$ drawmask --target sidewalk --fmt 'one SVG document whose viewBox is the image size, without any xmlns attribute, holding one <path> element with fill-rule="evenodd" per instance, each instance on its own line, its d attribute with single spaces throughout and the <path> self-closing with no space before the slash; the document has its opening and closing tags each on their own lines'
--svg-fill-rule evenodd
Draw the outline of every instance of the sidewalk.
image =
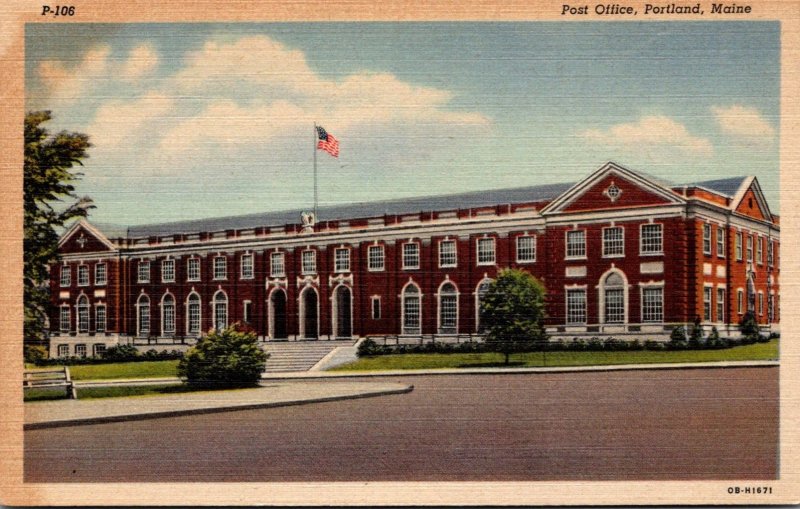
<svg viewBox="0 0 800 509">
<path fill-rule="evenodd" d="M 335 383 L 324 383 L 317 381 L 284 381 L 269 383 L 262 383 L 260 388 L 230 390 L 191 392 L 174 395 L 115 398 L 102 398 L 86 400 L 64 400 L 29 403 L 24 404 L 25 421 L 24 430 L 157 418 L 261 408 L 266 408 L 406 393 L 413 390 L 413 385 L 389 382 L 363 381 L 339 381 Z"/>
</svg>

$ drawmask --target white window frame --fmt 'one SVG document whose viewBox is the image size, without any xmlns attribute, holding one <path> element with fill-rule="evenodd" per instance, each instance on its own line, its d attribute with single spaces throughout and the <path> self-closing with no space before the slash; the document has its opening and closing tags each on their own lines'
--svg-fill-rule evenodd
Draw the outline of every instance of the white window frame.
<svg viewBox="0 0 800 509">
<path fill-rule="evenodd" d="M 150 283 L 150 260 L 139 260 L 137 267 L 137 283 Z"/>
<path fill-rule="evenodd" d="M 597 287 L 598 291 L 598 307 L 600 323 L 611 325 L 621 325 L 629 323 L 629 312 L 630 308 L 629 291 L 629 282 L 625 273 L 621 270 L 617 268 L 612 268 L 602 274 Z M 622 290 L 622 321 L 609 321 L 608 313 L 607 292 L 610 290 Z M 608 286 L 606 282 L 613 272 L 621 276 L 622 282 L 620 286 Z"/>
<path fill-rule="evenodd" d="M 149 298 L 146 294 L 142 294 L 137 298 L 136 307 L 136 330 L 137 336 L 141 336 L 145 334 L 149 335 L 151 331 L 152 321 L 152 317 L 150 311 L 151 302 Z M 147 329 L 145 330 L 142 326 L 143 322 L 142 315 L 142 310 L 146 310 L 147 318 Z M 146 305 L 141 302 L 144 298 L 147 303 Z"/>
<path fill-rule="evenodd" d="M 437 293 L 437 331 L 441 334 L 458 334 L 459 318 L 460 311 L 459 306 L 460 294 L 456 285 L 452 281 L 446 280 L 439 286 Z M 442 322 L 444 317 L 443 315 L 444 311 L 442 299 L 443 297 L 454 298 L 455 305 L 454 316 L 454 321 L 453 325 L 446 328 Z M 442 288 L 447 285 L 453 286 L 454 291 L 452 292 L 442 293 Z"/>
<path fill-rule="evenodd" d="M 166 292 L 162 297 L 161 302 L 161 336 L 168 336 L 175 335 L 177 330 L 176 328 L 177 308 L 176 298 L 170 292 Z M 171 328 L 167 327 L 168 323 L 167 308 L 168 308 L 167 299 L 171 298 Z"/>
<path fill-rule="evenodd" d="M 587 254 L 586 229 L 574 229 L 565 231 L 565 260 L 583 260 L 587 259 Z M 573 254 L 570 254 L 572 244 L 571 243 L 569 238 L 573 236 L 580 236 L 581 242 L 575 245 L 573 250 Z M 578 248 L 582 246 L 582 252 Z"/>
<path fill-rule="evenodd" d="M 77 268 L 77 286 L 82 287 L 86 287 L 90 285 L 89 265 L 84 264 L 80 264 Z"/>
<path fill-rule="evenodd" d="M 726 289 L 722 287 L 717 287 L 716 292 L 716 296 L 717 300 L 716 305 L 716 322 L 720 323 L 724 323 L 725 319 Z"/>
<path fill-rule="evenodd" d="M 420 254 L 420 242 L 412 241 L 410 242 L 406 242 L 402 244 L 402 270 L 416 270 L 420 268 L 421 255 Z M 415 264 L 408 263 L 414 259 L 415 259 Z M 410 251 L 413 246 L 413 253 Z"/>
<path fill-rule="evenodd" d="M 243 305 L 242 322 L 248 324 L 252 324 L 252 300 L 244 300 Z"/>
<path fill-rule="evenodd" d="M 742 288 L 738 288 L 737 291 L 737 313 L 741 315 L 744 313 L 744 289 Z"/>
<path fill-rule="evenodd" d="M 478 266 L 490 266 L 496 264 L 496 241 L 494 237 L 485 237 L 477 239 L 476 245 L 476 258 Z M 489 250 L 484 246 L 490 246 Z"/>
<path fill-rule="evenodd" d="M 711 237 L 712 227 L 710 223 L 703 223 L 703 235 L 702 239 L 703 245 L 703 254 L 710 256 L 712 253 L 712 241 Z"/>
<path fill-rule="evenodd" d="M 763 265 L 764 261 L 763 254 L 764 251 L 763 246 L 763 237 L 758 235 L 756 245 L 756 260 L 758 265 Z"/>
<path fill-rule="evenodd" d="M 385 270 L 385 251 L 383 245 L 369 245 L 367 251 L 368 271 L 372 272 L 383 271 Z"/>
<path fill-rule="evenodd" d="M 444 239 L 439 241 L 438 246 L 438 264 L 440 268 L 452 268 L 457 267 L 457 242 L 453 239 Z M 447 246 L 452 247 L 452 251 L 445 251 L 442 247 Z M 449 260 L 451 256 L 453 260 Z"/>
<path fill-rule="evenodd" d="M 213 257 L 212 263 L 213 271 L 213 280 L 219 281 L 220 280 L 227 280 L 227 257 L 223 255 L 218 255 Z M 220 261 L 223 263 L 218 263 Z"/>
<path fill-rule="evenodd" d="M 201 262 L 200 258 L 194 257 L 187 259 L 187 281 L 192 282 L 201 280 Z M 192 274 L 196 272 L 196 275 Z"/>
<path fill-rule="evenodd" d="M 255 259 L 254 254 L 250 253 L 245 253 L 240 256 L 240 279 L 247 280 L 254 279 L 254 269 Z"/>
<path fill-rule="evenodd" d="M 60 358 L 65 358 L 69 356 L 69 345 L 67 344 L 59 344 L 57 347 L 57 357 Z"/>
<path fill-rule="evenodd" d="M 168 259 L 162 260 L 161 265 L 161 270 L 162 282 L 166 283 L 171 282 L 175 282 L 175 259 Z"/>
<path fill-rule="evenodd" d="M 71 310 L 68 304 L 60 306 L 59 317 L 59 332 L 69 332 L 71 325 Z"/>
<path fill-rule="evenodd" d="M 61 266 L 60 275 L 60 287 L 67 287 L 71 286 L 71 266 L 67 264 Z"/>
<path fill-rule="evenodd" d="M 79 344 L 75 344 L 75 357 L 83 357 L 83 358 L 87 357 L 87 346 L 84 342 Z"/>
<path fill-rule="evenodd" d="M 334 271 L 337 273 L 341 273 L 350 272 L 350 258 L 350 248 L 340 247 L 334 250 Z"/>
<path fill-rule="evenodd" d="M 94 357 L 100 357 L 105 353 L 106 349 L 106 345 L 103 343 L 97 343 L 93 344 L 93 352 L 92 352 Z"/>
<path fill-rule="evenodd" d="M 713 304 L 713 286 L 710 284 L 708 284 L 703 287 L 703 322 L 712 322 Z"/>
<path fill-rule="evenodd" d="M 481 332 L 481 317 L 480 310 L 482 301 L 481 296 L 488 292 L 488 287 L 494 280 L 485 276 L 481 281 L 479 281 L 475 288 L 475 332 Z M 487 288 L 483 293 L 481 289 L 485 284 Z"/>
<path fill-rule="evenodd" d="M 107 308 L 105 304 L 95 304 L 95 331 L 99 333 L 106 331 L 107 325 Z"/>
<path fill-rule="evenodd" d="M 372 296 L 371 299 L 371 314 L 372 320 L 380 320 L 382 317 L 381 300 L 381 296 Z"/>
<path fill-rule="evenodd" d="M 757 304 L 758 306 L 758 315 L 763 317 L 764 313 L 764 292 L 760 290 L 757 292 L 758 300 Z"/>
<path fill-rule="evenodd" d="M 716 247 L 717 245 L 716 254 L 717 258 L 725 258 L 725 230 L 723 226 L 718 226 L 716 230 L 717 237 L 716 240 Z"/>
<path fill-rule="evenodd" d="M 623 226 L 602 227 L 602 258 L 620 258 L 625 256 L 625 232 Z M 614 243 L 610 245 L 614 247 L 619 247 L 621 252 L 608 252 L 609 241 L 606 237 L 607 232 L 618 230 L 620 233 L 620 239 L 611 239 Z"/>
<path fill-rule="evenodd" d="M 753 244 L 754 242 L 753 235 L 748 234 L 747 237 L 747 262 L 753 262 Z"/>
<path fill-rule="evenodd" d="M 218 331 L 225 329 L 229 324 L 229 300 L 226 293 L 222 290 L 217 290 L 211 299 L 212 311 L 213 328 Z M 218 306 L 224 306 L 224 322 L 220 328 L 218 309 Z M 218 299 L 218 295 L 222 295 L 225 299 Z"/>
<path fill-rule="evenodd" d="M 537 239 L 536 235 L 526 235 L 516 236 L 515 245 L 516 262 L 521 264 L 526 263 L 535 263 L 537 255 Z M 521 241 L 530 241 L 530 246 L 521 246 Z M 524 258 L 521 254 L 527 254 Z"/>
<path fill-rule="evenodd" d="M 309 275 L 316 274 L 317 270 L 317 254 L 315 250 L 311 249 L 307 249 L 302 251 L 301 256 L 301 274 L 305 275 Z"/>
<path fill-rule="evenodd" d="M 76 301 L 76 331 L 79 333 L 89 333 L 91 321 L 91 305 L 87 296 L 82 294 L 78 298 Z"/>
<path fill-rule="evenodd" d="M 418 335 L 422 333 L 422 320 L 423 316 L 422 309 L 422 299 L 423 295 L 419 286 L 409 281 L 401 290 L 400 296 L 401 300 L 401 331 L 402 335 Z M 415 296 L 417 300 L 417 327 L 409 330 L 406 323 L 407 307 L 406 299 L 412 297 Z M 416 293 L 407 295 L 407 287 L 415 287 L 417 291 Z"/>
<path fill-rule="evenodd" d="M 664 229 L 662 223 L 648 223 L 640 225 L 640 256 L 659 256 L 664 254 L 663 246 L 664 236 Z M 658 250 L 652 250 L 648 245 L 653 238 L 647 237 L 648 243 L 646 240 L 645 232 L 650 230 L 657 231 L 658 233 Z M 648 233 L 648 235 L 653 235 L 653 233 Z"/>
<path fill-rule="evenodd" d="M 587 285 L 582 285 L 580 286 L 569 286 L 565 287 L 564 300 L 565 298 L 565 325 L 586 325 L 588 318 L 588 312 Z M 571 311 L 570 294 L 582 294 L 583 298 L 583 309 L 578 311 L 577 315 Z"/>
<path fill-rule="evenodd" d="M 95 286 L 105 286 L 107 283 L 107 277 L 108 271 L 106 263 L 96 263 L 94 269 L 94 274 Z"/>
<path fill-rule="evenodd" d="M 741 231 L 736 231 L 736 261 L 743 261 L 743 235 Z"/>
<path fill-rule="evenodd" d="M 202 299 L 198 293 L 193 291 L 187 295 L 186 302 L 186 333 L 188 336 L 199 335 L 202 329 Z M 197 309 L 197 321 L 196 319 L 197 327 L 195 331 L 192 325 L 193 323 L 191 309 L 193 305 L 193 302 L 196 302 Z M 192 295 L 197 297 L 196 301 L 191 300 Z"/>
<path fill-rule="evenodd" d="M 285 253 L 280 251 L 276 252 L 272 252 L 270 255 L 270 273 L 271 277 L 284 277 L 286 273 L 285 270 Z"/>
<path fill-rule="evenodd" d="M 768 239 L 767 242 L 767 264 L 770 268 L 774 266 L 774 242 L 772 239 Z"/>
<path fill-rule="evenodd" d="M 662 283 L 657 285 L 651 284 L 640 286 L 641 291 L 640 300 L 641 319 L 642 323 L 664 323 L 664 285 Z M 656 310 L 649 310 L 649 313 L 654 313 L 660 316 L 654 317 L 645 317 L 648 313 L 645 296 L 647 292 L 657 290 L 660 292 L 660 299 Z"/>
</svg>

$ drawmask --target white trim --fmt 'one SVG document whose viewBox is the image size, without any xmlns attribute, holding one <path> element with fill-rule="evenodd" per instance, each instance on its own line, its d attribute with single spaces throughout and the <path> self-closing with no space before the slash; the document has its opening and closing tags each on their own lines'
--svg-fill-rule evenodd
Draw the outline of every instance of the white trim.
<svg viewBox="0 0 800 509">
<path fill-rule="evenodd" d="M 240 255 L 239 263 L 240 267 L 240 280 L 251 280 L 255 278 L 255 257 L 254 253 L 247 251 Z M 246 276 L 244 273 L 244 266 L 245 268 L 244 260 L 247 256 L 250 260 L 250 275 Z"/>
<path fill-rule="evenodd" d="M 161 261 L 161 283 L 171 283 L 176 281 L 176 260 L 172 258 L 168 258 Z M 165 274 L 164 268 L 166 263 L 172 263 L 172 275 L 171 279 L 166 279 L 164 274 Z"/>
<path fill-rule="evenodd" d="M 484 236 L 476 239 L 475 248 L 476 258 L 476 266 L 493 266 L 497 264 L 497 246 L 496 237 Z M 492 260 L 488 261 L 480 261 L 480 254 L 481 250 L 480 248 L 482 241 L 483 243 L 490 242 L 491 244 L 491 250 Z"/>
<path fill-rule="evenodd" d="M 367 246 L 367 272 L 380 272 L 385 271 L 385 246 L 382 244 L 378 244 L 376 240 L 376 243 L 372 245 Z M 370 252 L 374 249 L 380 250 L 380 254 L 381 262 L 380 267 L 373 268 L 371 265 L 371 257 Z"/>
<path fill-rule="evenodd" d="M 370 297 L 370 302 L 371 306 L 370 310 L 371 314 L 370 313 L 371 320 L 379 320 L 383 318 L 382 312 L 381 297 L 380 295 L 374 295 Z M 377 305 L 378 316 L 376 319 L 375 314 L 376 309 L 375 304 L 377 301 L 378 307 Z"/>
<path fill-rule="evenodd" d="M 401 335 L 414 334 L 422 334 L 422 320 L 423 314 L 422 312 L 423 308 L 422 304 L 423 296 L 421 289 L 418 284 L 411 279 L 402 286 L 402 288 L 399 296 L 400 300 L 401 315 L 400 317 Z M 405 318 L 406 310 L 406 289 L 410 286 L 417 288 L 417 293 L 415 294 L 418 298 L 418 320 L 419 330 L 410 332 L 406 330 Z"/>
<path fill-rule="evenodd" d="M 572 228 L 574 229 L 565 230 L 564 233 L 565 250 L 564 251 L 564 260 L 588 260 L 588 251 L 587 232 L 586 228 Z M 582 232 L 583 234 L 583 247 L 584 255 L 569 255 L 569 233 Z"/>
<path fill-rule="evenodd" d="M 94 266 L 94 286 L 106 286 L 108 279 L 108 262 L 101 262 L 97 261 Z M 97 274 L 97 270 L 100 266 L 104 267 L 105 274 L 105 278 L 102 282 L 98 282 Z"/>
<path fill-rule="evenodd" d="M 197 282 L 201 281 L 202 277 L 202 261 L 199 255 L 190 255 L 186 260 L 186 282 Z M 197 263 L 197 278 L 191 278 L 190 275 L 191 274 L 190 265 L 193 261 Z"/>
<path fill-rule="evenodd" d="M 439 286 L 436 293 L 437 303 L 437 334 L 456 334 L 459 332 L 460 304 L 460 293 L 457 285 L 453 281 L 446 277 Z M 442 296 L 442 288 L 447 284 L 451 285 L 455 290 L 455 292 L 446 294 L 446 295 L 450 296 L 454 295 L 456 307 L 455 314 L 455 324 L 453 332 L 443 332 L 441 323 L 442 313 L 442 304 L 441 300 Z"/>
<path fill-rule="evenodd" d="M 228 278 L 228 270 L 227 255 L 218 253 L 212 257 L 212 268 L 211 281 L 226 281 Z M 217 272 L 217 260 L 224 260 L 224 277 L 218 277 Z"/>
<path fill-rule="evenodd" d="M 419 241 L 415 241 L 409 240 L 409 241 L 401 243 L 401 262 L 402 270 L 419 270 L 421 266 L 421 247 Z M 406 257 L 405 246 L 414 244 L 417 248 L 417 262 L 416 266 L 411 265 L 407 265 L 406 261 Z"/>
<path fill-rule="evenodd" d="M 564 285 L 564 326 L 584 326 L 588 321 L 588 288 L 586 284 L 581 285 L 577 284 L 572 285 Z M 584 299 L 584 322 L 569 322 L 569 302 L 568 295 L 570 291 L 583 291 Z"/>
<path fill-rule="evenodd" d="M 447 237 L 444 239 L 440 239 L 437 244 L 438 264 L 438 268 L 453 268 L 457 267 L 458 263 L 458 251 L 457 240 Z M 452 244 L 453 248 L 453 256 L 454 262 L 446 264 L 442 264 L 442 244 L 444 243 Z"/>
<path fill-rule="evenodd" d="M 269 253 L 270 255 L 269 260 L 269 264 L 270 277 L 274 278 L 286 276 L 286 261 L 285 252 L 276 250 Z M 274 271 L 274 266 L 273 259 L 280 258 L 280 265 L 281 271 Z"/>
<path fill-rule="evenodd" d="M 320 311 L 321 305 L 319 291 L 312 285 L 308 284 L 299 292 L 299 304 L 298 308 L 299 320 L 299 325 L 298 329 L 299 337 L 305 339 L 320 339 Z M 306 311 L 305 294 L 308 291 L 313 291 L 316 296 L 316 310 L 317 318 L 316 322 L 317 332 L 316 337 L 308 336 L 305 326 L 306 326 L 305 321 L 307 310 Z"/>
<path fill-rule="evenodd" d="M 286 335 L 288 338 L 288 327 L 286 327 L 286 321 L 288 314 L 286 309 L 288 304 L 288 294 L 286 289 L 276 286 L 268 293 L 267 299 L 268 307 L 268 337 L 271 339 L 285 339 L 283 338 L 275 338 L 275 322 L 276 318 L 273 297 L 277 292 L 282 292 L 284 296 L 284 313 L 283 317 L 284 321 L 284 328 L 286 331 Z"/>
<path fill-rule="evenodd" d="M 537 234 L 530 234 L 526 232 L 522 234 L 515 237 L 514 236 L 515 259 L 516 263 L 521 264 L 527 264 L 536 263 L 538 253 L 537 238 Z M 519 243 L 520 239 L 532 239 L 532 243 L 533 259 L 520 259 L 519 255 L 520 249 Z"/>
<path fill-rule="evenodd" d="M 220 288 L 213 295 L 211 299 L 212 324 L 212 328 L 218 331 L 222 330 L 230 325 L 230 312 L 229 299 L 226 292 Z M 225 327 L 220 328 L 217 323 L 217 296 L 221 294 L 224 296 L 225 312 Z"/>
<path fill-rule="evenodd" d="M 202 297 L 195 290 L 193 286 L 185 300 L 185 315 L 186 313 L 185 331 L 187 336 L 197 335 L 199 336 L 202 332 Z M 198 330 L 194 332 L 190 330 L 190 325 L 191 321 L 190 316 L 190 297 L 193 295 L 197 296 L 198 316 Z"/>
<path fill-rule="evenodd" d="M 87 295 L 81 292 L 76 299 L 75 309 L 76 308 L 76 325 L 75 329 L 77 333 L 86 333 L 90 332 L 91 326 L 91 303 Z M 86 308 L 86 329 L 81 329 L 81 309 Z M 81 304 L 82 299 L 85 305 Z"/>
<path fill-rule="evenodd" d="M 477 284 L 475 288 L 474 298 L 475 306 L 475 332 L 479 332 L 480 328 L 480 288 L 484 283 L 491 284 L 495 279 L 489 278 L 485 273 L 484 276 Z"/>
<path fill-rule="evenodd" d="M 606 259 L 611 258 L 624 258 L 626 254 L 625 251 L 625 230 L 624 226 L 618 225 L 614 225 L 610 226 L 601 228 L 601 257 Z M 622 253 L 611 254 L 607 255 L 606 252 L 606 239 L 605 235 L 607 230 L 621 230 L 622 234 L 621 238 L 622 242 Z"/>
<path fill-rule="evenodd" d="M 625 274 L 621 269 L 617 268 L 613 266 L 604 272 L 600 277 L 596 288 L 598 289 L 598 313 L 599 323 L 606 325 L 626 325 L 629 321 L 629 284 L 628 279 Z M 605 280 L 613 273 L 619 274 L 623 281 L 622 289 L 623 291 L 623 322 L 606 323 L 605 308 L 605 289 L 606 291 Z"/>
<path fill-rule="evenodd" d="M 640 323 L 645 324 L 664 324 L 665 309 L 664 296 L 665 282 L 663 281 L 659 281 L 639 282 L 640 308 Z M 654 288 L 661 289 L 661 320 L 644 320 L 644 298 L 645 290 L 650 289 L 656 289 Z"/>
<path fill-rule="evenodd" d="M 136 322 L 136 333 L 137 337 L 142 337 L 141 322 L 142 322 L 141 315 L 141 310 L 145 306 L 142 301 L 144 298 L 147 302 L 148 326 L 147 332 L 148 336 L 152 331 L 152 314 L 150 313 L 151 309 L 151 301 L 148 295 L 143 290 L 137 299 L 135 306 L 136 310 L 135 316 Z"/>
<path fill-rule="evenodd" d="M 91 282 L 89 265 L 81 261 L 77 266 L 76 271 L 76 287 L 86 287 L 90 286 Z M 86 277 L 85 279 L 85 283 L 81 283 L 81 268 L 85 269 L 85 273 Z"/>
<path fill-rule="evenodd" d="M 162 297 L 159 306 L 160 307 L 161 323 L 161 336 L 165 337 L 169 334 L 173 335 L 177 334 L 177 301 L 174 295 L 168 290 L 162 295 Z M 172 298 L 173 314 L 173 330 L 169 332 L 165 330 L 165 314 L 164 310 L 165 306 L 165 300 L 168 295 Z"/>
<path fill-rule="evenodd" d="M 353 306 L 354 297 L 352 289 L 343 283 L 339 283 L 333 290 L 331 294 L 332 324 L 332 338 L 348 338 L 353 336 L 353 332 L 354 304 Z M 337 293 L 342 287 L 350 293 L 350 335 L 339 335 L 338 330 L 339 326 L 338 321 L 338 304 Z"/>
<path fill-rule="evenodd" d="M 56 246 L 60 247 L 64 244 L 82 227 L 85 229 L 103 244 L 113 251 L 118 251 L 118 248 L 99 230 L 83 218 L 76 222 L 63 234 Z"/>
</svg>

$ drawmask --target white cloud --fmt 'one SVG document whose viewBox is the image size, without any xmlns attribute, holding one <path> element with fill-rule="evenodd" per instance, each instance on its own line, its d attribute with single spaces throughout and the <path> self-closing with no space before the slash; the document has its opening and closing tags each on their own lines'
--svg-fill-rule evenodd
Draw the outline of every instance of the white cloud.
<svg viewBox="0 0 800 509">
<path fill-rule="evenodd" d="M 133 101 L 117 101 L 105 104 L 98 109 L 93 122 L 87 130 L 91 135 L 91 140 L 96 149 L 116 149 L 120 146 L 132 141 L 138 136 L 148 135 L 154 122 L 158 122 L 168 115 L 174 104 L 174 99 L 157 92 L 149 92 L 140 98 Z"/>
<path fill-rule="evenodd" d="M 761 145 L 766 145 L 771 144 L 774 140 L 775 134 L 775 130 L 772 126 L 761 114 L 756 108 L 739 105 L 732 105 L 727 107 L 719 106 L 714 106 L 711 109 L 720 128 L 724 132 L 746 142 Z"/>
<path fill-rule="evenodd" d="M 644 151 L 652 149 L 674 149 L 688 155 L 703 156 L 711 156 L 714 150 L 711 143 L 708 139 L 692 135 L 683 124 L 665 116 L 655 115 L 643 117 L 636 122 L 624 123 L 615 125 L 606 130 L 592 129 L 582 131 L 579 136 L 594 143 L 607 145 L 631 150 Z"/>
<path fill-rule="evenodd" d="M 111 50 L 109 46 L 103 45 L 92 48 L 86 52 L 82 60 L 75 65 L 70 67 L 59 61 L 43 61 L 38 68 L 39 76 L 47 88 L 50 98 L 57 101 L 74 102 L 81 100 L 86 94 L 89 88 L 95 85 L 98 80 L 107 79 L 109 74 L 109 57 Z"/>
<path fill-rule="evenodd" d="M 126 61 L 122 63 L 120 75 L 125 79 L 130 80 L 136 80 L 151 73 L 158 65 L 159 61 L 159 57 L 156 51 L 150 45 L 142 45 L 131 50 Z"/>
</svg>

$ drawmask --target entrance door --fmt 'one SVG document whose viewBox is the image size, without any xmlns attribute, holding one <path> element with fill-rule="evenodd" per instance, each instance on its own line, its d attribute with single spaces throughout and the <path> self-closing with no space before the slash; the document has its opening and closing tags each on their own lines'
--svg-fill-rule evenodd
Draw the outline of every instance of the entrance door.
<svg viewBox="0 0 800 509">
<path fill-rule="evenodd" d="M 336 318 L 334 334 L 336 338 L 348 338 L 352 336 L 352 325 L 351 321 L 352 309 L 352 305 L 351 290 L 345 286 L 339 286 L 336 291 L 335 296 L 335 318 Z"/>
<path fill-rule="evenodd" d="M 311 288 L 307 288 L 303 293 L 302 301 L 303 309 L 303 322 L 304 328 L 303 333 L 303 337 L 307 339 L 318 339 L 318 300 L 316 291 Z"/>
<path fill-rule="evenodd" d="M 277 290 L 272 293 L 271 299 L 272 323 L 272 339 L 287 339 L 286 314 L 286 295 L 282 290 Z"/>
</svg>

